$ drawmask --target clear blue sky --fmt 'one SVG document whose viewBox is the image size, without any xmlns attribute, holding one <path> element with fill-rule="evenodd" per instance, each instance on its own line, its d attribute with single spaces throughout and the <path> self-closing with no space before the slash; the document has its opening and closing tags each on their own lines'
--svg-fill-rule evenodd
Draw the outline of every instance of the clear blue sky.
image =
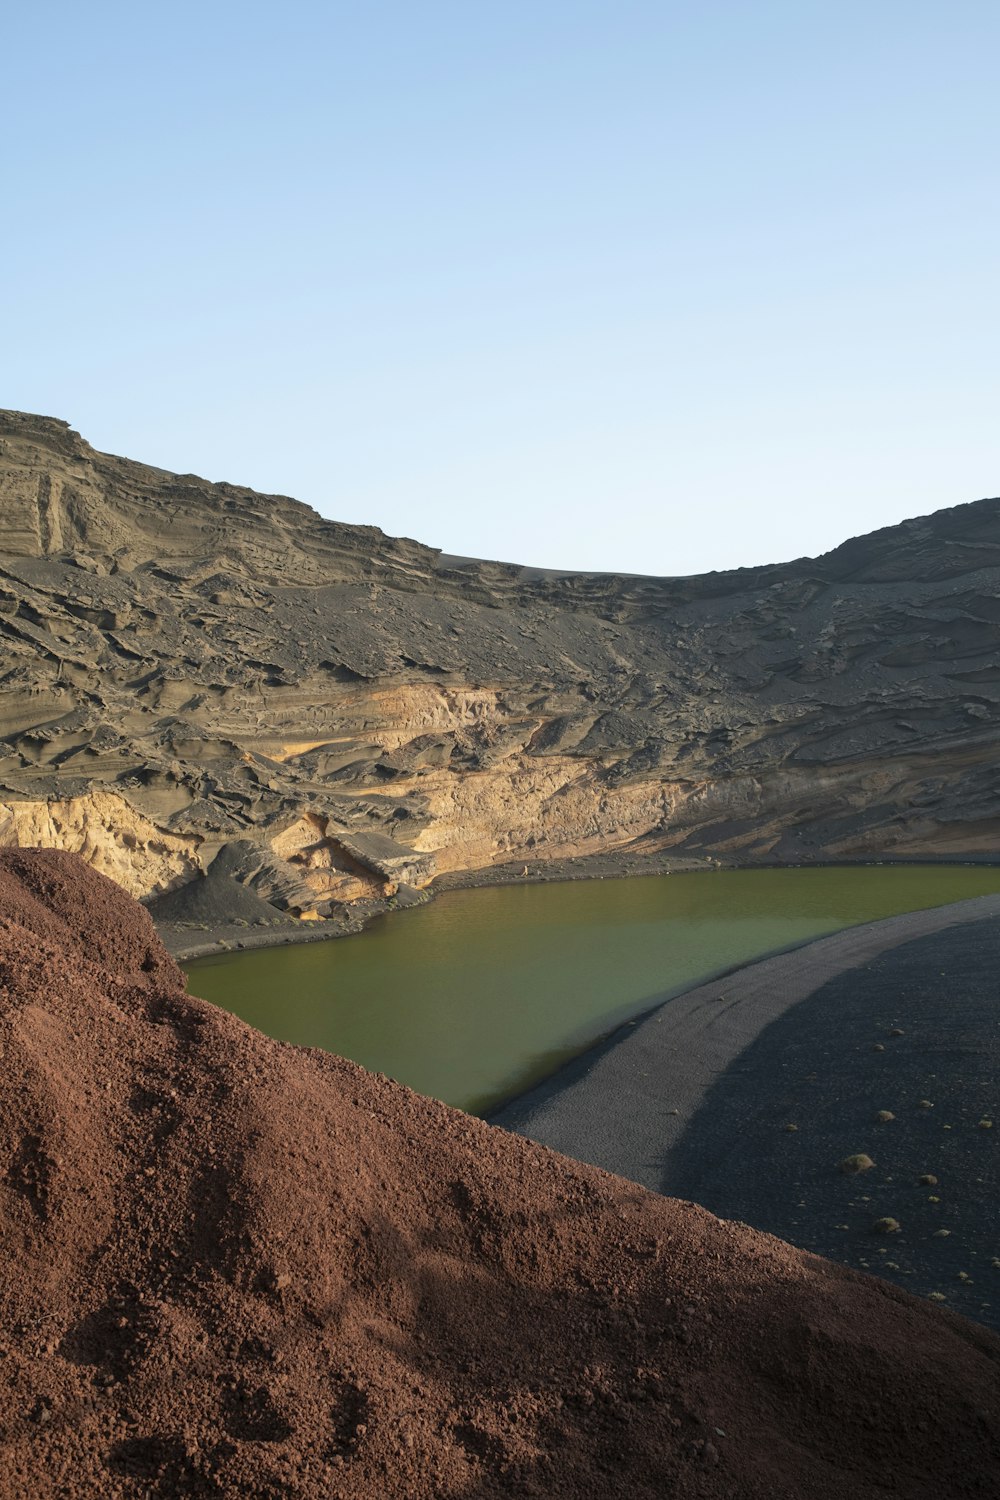
<svg viewBox="0 0 1000 1500">
<path fill-rule="evenodd" d="M 457 552 L 555 566 L 683 573 L 821 552 L 851 534 L 1000 490 L 1000 4 L 911 0 L 659 0 L 359 0 L 355 3 L 53 3 L 7 7 L 3 28 L 2 405 L 65 417 L 96 446 L 160 465 L 295 495 L 335 518 L 371 523 Z"/>
</svg>

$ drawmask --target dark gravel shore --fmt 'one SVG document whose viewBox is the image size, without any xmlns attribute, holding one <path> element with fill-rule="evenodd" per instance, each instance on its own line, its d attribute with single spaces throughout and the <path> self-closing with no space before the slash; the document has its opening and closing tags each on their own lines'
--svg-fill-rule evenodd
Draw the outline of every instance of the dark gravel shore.
<svg viewBox="0 0 1000 1500">
<path fill-rule="evenodd" d="M 673 1196 L 692 1199 L 724 1217 L 740 1219 L 817 1252 L 881 1276 L 993 1326 L 1000 1326 L 1000 932 L 998 897 L 987 897 L 860 927 L 754 965 L 675 999 L 492 1117 L 495 1122 Z M 871 1160 L 854 1173 L 841 1168 L 854 1156 Z"/>
</svg>

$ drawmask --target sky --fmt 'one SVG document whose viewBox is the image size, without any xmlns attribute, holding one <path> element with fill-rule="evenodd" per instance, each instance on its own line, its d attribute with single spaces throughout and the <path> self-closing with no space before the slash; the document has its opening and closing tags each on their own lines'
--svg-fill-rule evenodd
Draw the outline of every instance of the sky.
<svg viewBox="0 0 1000 1500">
<path fill-rule="evenodd" d="M 0 109 L 5 141 L 1 232 L 0 405 L 65 418 L 98 449 L 302 499 L 327 516 L 414 537 L 449 552 L 554 567 L 683 574 L 817 554 L 860 532 L 1000 491 L 1000 89 L 1000 7 L 992 0 L 788 0 L 603 0 L 172 1 L 171 5 L 38 0 L 5 14 Z"/>
</svg>

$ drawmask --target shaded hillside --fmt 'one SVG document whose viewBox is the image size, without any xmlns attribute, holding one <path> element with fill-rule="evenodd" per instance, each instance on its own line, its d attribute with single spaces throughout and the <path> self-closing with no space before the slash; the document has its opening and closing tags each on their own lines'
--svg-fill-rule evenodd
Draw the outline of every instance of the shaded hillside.
<svg viewBox="0 0 1000 1500">
<path fill-rule="evenodd" d="M 1000 659 L 1000 501 L 983 500 L 854 540 L 819 559 L 685 579 L 558 573 L 446 557 L 417 543 L 327 521 L 299 503 L 98 454 L 60 421 L 3 412 L 0 430 L 0 840 L 76 848 L 138 895 L 163 891 L 198 877 L 224 848 L 226 876 L 283 911 L 322 916 L 346 903 L 425 884 L 437 873 L 622 850 L 667 852 L 680 862 L 992 855 L 998 835 L 996 748 Z"/>
<path fill-rule="evenodd" d="M 994 1496 L 1000 1483 L 1000 1342 L 983 1328 L 766 1236 L 555 1155 L 329 1055 L 277 1044 L 218 1009 L 188 997 L 143 908 L 68 853 L 0 852 L 0 1259 L 0 1345 L 6 1389 L 0 1439 L 0 1498 L 238 1496 L 245 1500 L 408 1500 L 627 1495 L 632 1499 L 859 1500 Z"/>
</svg>

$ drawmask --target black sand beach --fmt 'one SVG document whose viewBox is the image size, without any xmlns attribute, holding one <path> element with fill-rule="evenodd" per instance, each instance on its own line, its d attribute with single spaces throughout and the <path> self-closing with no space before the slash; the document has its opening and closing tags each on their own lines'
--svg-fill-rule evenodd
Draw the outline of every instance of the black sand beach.
<svg viewBox="0 0 1000 1500">
<path fill-rule="evenodd" d="M 670 1195 L 686 1198 L 939 1301 L 984 1323 L 1000 1326 L 1000 1217 L 999 1212 L 1000 898 L 984 897 L 852 929 L 754 965 L 682 995 L 492 1116 L 493 1122 Z M 855 1155 L 873 1162 L 855 1173 L 841 1169 Z"/>
</svg>

